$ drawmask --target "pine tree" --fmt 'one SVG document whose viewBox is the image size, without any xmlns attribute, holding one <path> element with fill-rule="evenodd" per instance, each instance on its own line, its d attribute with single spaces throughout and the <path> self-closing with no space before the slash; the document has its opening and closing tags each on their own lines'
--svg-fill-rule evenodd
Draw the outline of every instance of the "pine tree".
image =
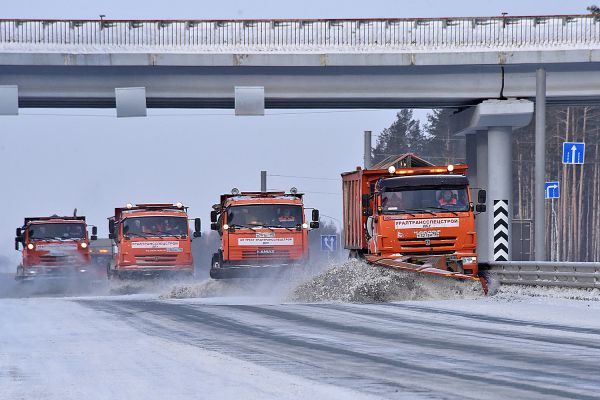
<svg viewBox="0 0 600 400">
<path fill-rule="evenodd" d="M 410 152 L 418 154 L 422 151 L 425 140 L 420 125 L 420 121 L 413 119 L 413 113 L 411 109 L 402 109 L 396 114 L 397 119 L 392 124 L 389 128 L 384 129 L 378 138 L 377 143 L 373 151 L 373 159 L 375 163 L 378 162 L 391 155 L 397 155 Z"/>
<path fill-rule="evenodd" d="M 425 159 L 435 164 L 443 165 L 453 163 L 461 163 L 465 161 L 465 140 L 464 136 L 457 136 L 453 135 L 450 125 L 450 118 L 454 111 L 447 109 L 435 109 L 427 115 L 427 122 L 425 125 L 425 132 L 427 140 L 422 156 Z"/>
</svg>

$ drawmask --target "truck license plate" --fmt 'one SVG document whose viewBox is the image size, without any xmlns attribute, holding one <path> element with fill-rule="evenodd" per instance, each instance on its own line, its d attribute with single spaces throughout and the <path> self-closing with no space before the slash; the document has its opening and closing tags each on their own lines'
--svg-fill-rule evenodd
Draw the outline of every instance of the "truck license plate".
<svg viewBox="0 0 600 400">
<path fill-rule="evenodd" d="M 440 236 L 440 231 L 438 230 L 434 230 L 436 231 L 420 231 L 416 232 L 416 237 L 419 238 L 435 238 Z"/>
</svg>

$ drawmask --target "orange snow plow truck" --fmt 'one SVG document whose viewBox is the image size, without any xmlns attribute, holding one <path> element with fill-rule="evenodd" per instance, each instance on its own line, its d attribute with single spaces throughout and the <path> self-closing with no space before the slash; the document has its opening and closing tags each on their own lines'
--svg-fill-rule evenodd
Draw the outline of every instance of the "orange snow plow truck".
<svg viewBox="0 0 600 400">
<path fill-rule="evenodd" d="M 368 263 L 379 266 L 465 280 L 480 280 L 483 290 L 487 292 L 486 281 L 479 277 L 476 248 L 476 236 L 474 224 L 475 212 L 485 212 L 486 192 L 479 189 L 477 206 L 472 202 L 466 173 L 467 165 L 449 165 L 406 168 L 397 168 L 366 170 L 359 169 L 342 174 L 343 182 L 343 214 L 345 234 L 345 248 L 350 250 L 350 257 L 364 258 Z"/>
<path fill-rule="evenodd" d="M 308 231 L 319 227 L 319 211 L 312 209 L 312 222 L 306 223 L 304 215 L 303 195 L 293 188 L 288 192 L 241 192 L 235 187 L 230 194 L 221 195 L 219 204 L 214 205 L 211 214 L 211 229 L 219 232 L 221 243 L 218 252 L 213 255 L 210 275 L 213 279 L 250 278 L 276 275 L 291 268 L 300 267 L 308 261 Z"/>
<path fill-rule="evenodd" d="M 122 208 L 115 208 L 115 215 L 109 218 L 109 238 L 113 240 L 115 245 L 115 251 L 107 271 L 109 278 L 135 278 L 163 276 L 168 277 L 178 276 L 189 277 L 193 276 L 194 268 L 191 247 L 191 241 L 187 210 L 181 202 L 176 204 L 128 204 Z M 199 237 L 201 229 L 200 219 L 196 217 L 194 237 Z"/>
<path fill-rule="evenodd" d="M 75 278 L 89 281 L 100 278 L 98 272 L 92 267 L 89 249 L 90 240 L 96 240 L 97 228 L 92 227 L 92 235 L 88 237 L 86 219 L 82 216 L 76 216 L 70 217 L 53 215 L 49 217 L 25 217 L 23 226 L 16 229 L 15 249 L 19 251 L 22 244 L 22 262 L 17 268 L 16 279 L 25 281 L 37 279 L 63 278 Z"/>
</svg>

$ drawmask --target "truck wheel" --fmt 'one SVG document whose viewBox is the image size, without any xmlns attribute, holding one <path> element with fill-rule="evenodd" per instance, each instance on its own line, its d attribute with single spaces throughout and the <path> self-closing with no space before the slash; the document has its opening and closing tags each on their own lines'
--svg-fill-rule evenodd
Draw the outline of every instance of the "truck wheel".
<svg viewBox="0 0 600 400">
<path fill-rule="evenodd" d="M 17 269 L 15 277 L 16 282 L 17 281 L 23 281 L 24 275 L 24 269 L 20 266 L 18 266 Z"/>
<path fill-rule="evenodd" d="M 351 259 L 360 259 L 364 258 L 363 254 L 358 250 L 350 250 L 348 258 Z"/>
</svg>

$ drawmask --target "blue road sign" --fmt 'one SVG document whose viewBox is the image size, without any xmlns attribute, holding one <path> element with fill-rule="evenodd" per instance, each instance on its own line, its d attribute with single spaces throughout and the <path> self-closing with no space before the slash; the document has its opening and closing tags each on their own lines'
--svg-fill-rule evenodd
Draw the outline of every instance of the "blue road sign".
<svg viewBox="0 0 600 400">
<path fill-rule="evenodd" d="M 577 142 L 563 142 L 563 153 L 562 164 L 584 164 L 585 143 Z"/>
<path fill-rule="evenodd" d="M 560 196 L 560 187 L 559 182 L 545 182 L 545 198 L 548 199 L 558 199 Z"/>
<path fill-rule="evenodd" d="M 321 242 L 321 250 L 324 251 L 333 252 L 337 251 L 338 243 L 338 236 L 336 235 L 322 235 L 320 236 Z"/>
</svg>

